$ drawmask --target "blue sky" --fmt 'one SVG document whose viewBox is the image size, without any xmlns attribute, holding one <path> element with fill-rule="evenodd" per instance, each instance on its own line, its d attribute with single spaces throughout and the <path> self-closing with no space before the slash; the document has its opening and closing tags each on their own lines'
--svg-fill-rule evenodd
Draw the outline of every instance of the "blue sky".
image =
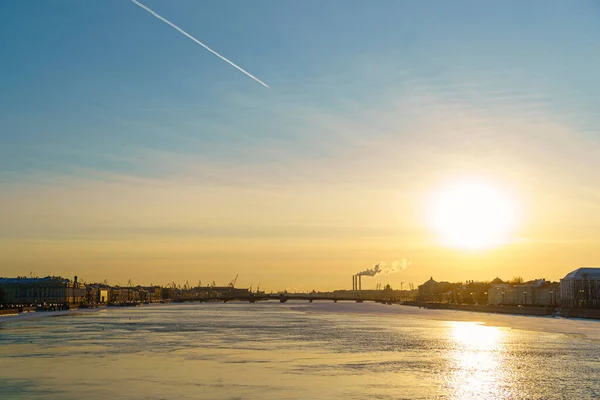
<svg viewBox="0 0 600 400">
<path fill-rule="evenodd" d="M 239 144 L 231 146 L 233 140 L 248 144 L 294 142 L 284 150 L 301 157 L 320 151 L 312 142 L 298 148 L 292 135 L 311 136 L 308 132 L 286 132 L 280 125 L 300 122 L 277 109 L 307 106 L 342 114 L 349 111 L 346 103 L 376 105 L 415 80 L 453 101 L 478 101 L 504 90 L 508 98 L 530 97 L 526 102 L 540 104 L 593 134 L 597 121 L 595 101 L 600 84 L 594 77 L 600 66 L 600 50 L 598 45 L 600 12 L 597 3 L 531 2 L 499 2 L 491 5 L 478 2 L 378 2 L 376 6 L 365 2 L 238 2 L 150 1 L 146 4 L 271 85 L 269 92 L 166 25 L 128 1 L 3 3 L 1 44 L 5 55 L 1 68 L 3 133 L 2 169 L 17 172 L 51 168 L 67 168 L 64 162 L 127 171 L 134 167 L 102 156 L 115 155 L 130 157 L 140 146 L 185 151 L 190 149 L 176 134 L 195 137 L 206 144 L 192 150 L 211 156 L 238 158 Z M 235 104 L 238 96 L 253 104 Z M 221 133 L 224 124 L 235 132 Z M 153 125 L 151 133 L 143 127 Z"/>
<path fill-rule="evenodd" d="M 128 0 L 64 1 L 7 1 L 0 3 L 0 200 L 8 221 L 0 236 L 20 239 L 40 236 L 49 239 L 99 230 L 99 221 L 78 225 L 79 214 L 65 206 L 63 223 L 27 213 L 33 208 L 46 209 L 48 215 L 59 212 L 41 198 L 65 199 L 72 190 L 98 191 L 100 198 L 123 207 L 130 190 L 161 192 L 160 188 L 171 184 L 169 202 L 183 201 L 179 190 L 236 190 L 257 205 L 274 192 L 283 197 L 272 205 L 280 217 L 263 216 L 266 225 L 293 227 L 306 221 L 331 226 L 340 222 L 328 219 L 338 203 L 350 193 L 385 193 L 402 191 L 407 199 L 420 190 L 420 185 L 453 171 L 476 170 L 514 183 L 520 180 L 518 191 L 539 189 L 539 193 L 521 195 L 534 201 L 544 192 L 589 206 L 600 197 L 591 187 L 600 165 L 594 155 L 600 141 L 600 7 L 597 2 L 531 1 L 480 2 L 476 1 L 326 1 L 225 1 L 213 2 L 148 0 L 143 3 L 271 86 L 267 90 Z M 369 215 L 353 220 L 369 201 L 365 199 L 348 208 L 350 226 L 385 218 Z M 157 221 L 154 230 L 187 232 L 190 227 L 180 222 L 166 227 Z M 96 237 L 113 237 L 118 228 L 108 223 Z M 140 233 L 148 215 L 141 216 L 127 227 Z M 25 209 L 23 195 L 37 193 L 39 204 L 29 198 Z M 309 204 L 317 196 L 330 206 Z M 290 198 L 304 198 L 291 208 Z M 222 235 L 222 220 L 213 227 Z M 600 225 L 588 221 L 594 233 Z M 118 216 L 106 211 L 107 220 Z"/>
</svg>

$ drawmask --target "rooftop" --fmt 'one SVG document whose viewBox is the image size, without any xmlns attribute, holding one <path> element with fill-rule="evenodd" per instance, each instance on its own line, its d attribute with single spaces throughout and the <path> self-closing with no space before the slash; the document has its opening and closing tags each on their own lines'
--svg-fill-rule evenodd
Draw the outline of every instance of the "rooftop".
<svg viewBox="0 0 600 400">
<path fill-rule="evenodd" d="M 68 283 L 70 279 L 66 279 L 61 277 L 46 276 L 48 277 L 38 278 L 19 277 L 15 278 L 6 278 L 0 277 L 0 284 L 19 284 L 38 283 L 59 282 L 64 283 Z"/>
<path fill-rule="evenodd" d="M 589 279 L 600 280 L 600 267 L 581 267 L 567 274 L 564 279 Z"/>
<path fill-rule="evenodd" d="M 438 283 L 431 277 L 430 280 L 427 281 L 420 286 L 430 285 L 434 285 Z"/>
</svg>

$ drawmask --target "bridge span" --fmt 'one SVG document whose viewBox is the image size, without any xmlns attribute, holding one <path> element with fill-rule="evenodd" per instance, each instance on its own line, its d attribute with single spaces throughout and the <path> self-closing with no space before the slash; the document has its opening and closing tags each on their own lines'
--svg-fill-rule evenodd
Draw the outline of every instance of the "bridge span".
<svg viewBox="0 0 600 400">
<path fill-rule="evenodd" d="M 263 294 L 249 293 L 246 295 L 222 293 L 222 295 L 215 297 L 185 299 L 175 300 L 175 302 L 226 302 L 238 301 L 254 303 L 264 301 L 271 301 L 275 300 L 284 303 L 291 300 L 303 301 L 307 301 L 311 303 L 314 301 L 330 301 L 334 302 L 343 301 L 348 301 L 361 303 L 366 301 L 371 302 L 376 302 L 386 304 L 400 303 L 401 300 L 393 297 L 377 296 L 365 296 L 359 293 L 353 294 L 347 294 L 342 296 L 333 294 L 332 295 L 316 294 L 279 293 L 273 294 Z"/>
</svg>

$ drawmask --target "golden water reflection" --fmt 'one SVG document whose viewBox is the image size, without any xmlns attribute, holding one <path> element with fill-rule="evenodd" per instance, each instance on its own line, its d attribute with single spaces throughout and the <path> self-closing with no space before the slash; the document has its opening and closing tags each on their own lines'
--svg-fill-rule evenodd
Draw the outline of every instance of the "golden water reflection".
<svg viewBox="0 0 600 400">
<path fill-rule="evenodd" d="M 450 344 L 451 348 L 449 366 L 450 372 L 447 376 L 447 382 L 451 398 L 462 399 L 492 399 L 511 398 L 518 394 L 514 392 L 511 383 L 512 379 L 510 367 L 504 357 L 504 345 L 506 338 L 506 331 L 497 327 L 487 326 L 469 322 L 453 322 L 450 327 Z"/>
</svg>

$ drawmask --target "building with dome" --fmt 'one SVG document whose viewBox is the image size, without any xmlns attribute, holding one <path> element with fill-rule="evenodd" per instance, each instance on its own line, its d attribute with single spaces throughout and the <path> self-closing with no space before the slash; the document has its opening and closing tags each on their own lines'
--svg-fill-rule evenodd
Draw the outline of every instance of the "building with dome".
<svg viewBox="0 0 600 400">
<path fill-rule="evenodd" d="M 418 286 L 418 300 L 423 302 L 430 301 L 434 301 L 438 300 L 438 297 L 440 292 L 440 288 L 438 283 L 431 277 L 430 279 L 421 285 Z"/>
<path fill-rule="evenodd" d="M 600 309 L 600 267 L 581 267 L 567 274 L 560 282 L 561 304 L 563 308 Z"/>
</svg>

